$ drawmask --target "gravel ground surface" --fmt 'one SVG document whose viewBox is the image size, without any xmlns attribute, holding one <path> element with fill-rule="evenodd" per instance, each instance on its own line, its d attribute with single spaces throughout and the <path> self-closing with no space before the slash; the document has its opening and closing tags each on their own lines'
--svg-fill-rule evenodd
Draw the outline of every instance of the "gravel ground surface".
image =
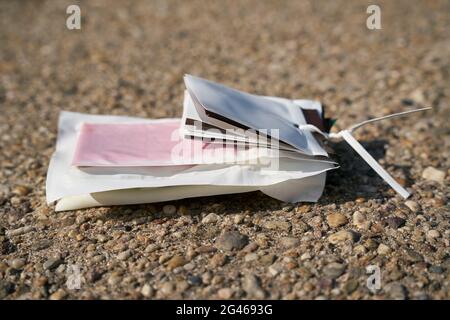
<svg viewBox="0 0 450 320">
<path fill-rule="evenodd" d="M 246 1 L 90 1 L 82 2 L 82 31 L 65 29 L 66 7 L 76 1 L 0 1 L 0 299 L 214 298 L 333 299 L 449 299 L 449 193 L 450 1 L 376 1 L 382 7 L 382 30 L 369 31 L 366 27 L 366 8 L 372 2 L 358 1 Z M 157 118 L 181 116 L 184 85 L 182 74 L 191 73 L 251 92 L 293 98 L 318 98 L 328 107 L 328 114 L 340 119 L 335 130 L 365 119 L 420 106 L 434 106 L 434 111 L 375 124 L 357 132 L 357 137 L 396 179 L 412 191 L 412 198 L 404 202 L 344 143 L 334 145 L 341 168 L 329 174 L 324 194 L 318 203 L 289 205 L 256 193 L 189 199 L 168 203 L 90 209 L 58 213 L 45 203 L 45 178 L 49 159 L 55 147 L 57 118 L 60 110 Z M 366 266 L 377 265 L 381 268 L 381 289 L 372 293 L 366 286 Z M 70 290 L 66 284 L 69 265 L 79 265 L 82 276 L 81 290 Z"/>
</svg>

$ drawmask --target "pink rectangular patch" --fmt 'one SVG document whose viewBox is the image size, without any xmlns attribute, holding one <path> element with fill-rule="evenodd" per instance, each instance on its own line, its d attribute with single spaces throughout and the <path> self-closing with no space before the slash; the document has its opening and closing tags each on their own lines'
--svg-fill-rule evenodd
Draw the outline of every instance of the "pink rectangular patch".
<svg viewBox="0 0 450 320">
<path fill-rule="evenodd" d="M 203 163 L 201 155 L 211 150 L 213 160 L 215 151 L 236 153 L 234 149 L 224 148 L 221 144 L 207 143 L 196 140 L 181 139 L 178 131 L 180 127 L 180 121 L 166 121 L 168 122 L 127 124 L 108 124 L 84 123 L 79 134 L 72 165 L 77 166 L 158 166 L 189 165 Z"/>
</svg>

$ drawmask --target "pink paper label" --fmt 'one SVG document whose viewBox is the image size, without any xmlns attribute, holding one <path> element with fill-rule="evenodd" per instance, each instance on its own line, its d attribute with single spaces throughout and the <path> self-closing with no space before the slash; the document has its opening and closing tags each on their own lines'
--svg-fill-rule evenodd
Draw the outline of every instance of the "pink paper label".
<svg viewBox="0 0 450 320">
<path fill-rule="evenodd" d="M 181 138 L 179 133 L 180 121 L 166 121 L 168 122 L 127 124 L 106 124 L 84 123 L 79 134 L 72 164 L 76 166 L 157 166 L 190 165 L 212 162 L 224 156 L 236 156 L 236 151 L 234 146 L 225 147 L 221 144 L 213 143 L 205 143 L 201 141 Z"/>
</svg>

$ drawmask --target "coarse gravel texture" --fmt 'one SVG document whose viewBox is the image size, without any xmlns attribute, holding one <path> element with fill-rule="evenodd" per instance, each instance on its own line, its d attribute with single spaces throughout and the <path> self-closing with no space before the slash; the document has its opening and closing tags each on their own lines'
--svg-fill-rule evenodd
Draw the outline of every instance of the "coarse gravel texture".
<svg viewBox="0 0 450 320">
<path fill-rule="evenodd" d="M 450 1 L 378 1 L 382 15 L 382 30 L 366 29 L 367 1 L 88 1 L 79 3 L 82 11 L 82 31 L 65 28 L 66 7 L 76 1 L 0 1 L 0 299 L 21 299 L 201 298 L 334 299 L 449 299 L 449 195 Z M 396 179 L 413 192 L 408 202 L 402 200 L 344 143 L 333 144 L 341 169 L 329 173 L 324 194 L 318 203 L 285 204 L 258 193 L 196 198 L 166 203 L 98 208 L 57 213 L 45 201 L 45 178 L 49 160 L 55 146 L 59 110 L 156 118 L 181 116 L 185 73 L 191 73 L 253 93 L 294 98 L 317 98 L 327 106 L 327 114 L 339 119 L 334 131 L 368 118 L 422 106 L 434 106 L 432 111 L 377 123 L 355 132 L 357 137 Z M 372 292 L 366 287 L 368 265 L 381 267 L 381 288 Z M 81 268 L 82 279 L 79 291 L 68 285 L 73 264 Z M 202 223 L 203 218 L 213 212 L 214 222 Z"/>
</svg>

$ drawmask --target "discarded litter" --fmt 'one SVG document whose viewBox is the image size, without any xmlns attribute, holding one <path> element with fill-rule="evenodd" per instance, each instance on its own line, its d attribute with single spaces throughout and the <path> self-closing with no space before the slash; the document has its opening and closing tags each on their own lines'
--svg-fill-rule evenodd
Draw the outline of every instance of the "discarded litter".
<svg viewBox="0 0 450 320">
<path fill-rule="evenodd" d="M 367 152 L 350 133 L 361 126 L 376 121 L 427 109 L 413 110 L 366 121 L 337 133 L 329 133 L 333 121 L 324 117 L 324 111 L 319 101 L 297 100 L 252 95 L 197 77 L 185 75 L 185 90 L 182 119 L 147 119 L 127 117 L 91 115 L 69 112 L 61 112 L 59 120 L 56 150 L 51 159 L 47 175 L 46 194 L 48 203 L 56 202 L 56 211 L 70 210 L 98 206 L 132 204 L 166 201 L 192 197 L 254 191 L 259 190 L 272 197 L 286 202 L 317 201 L 324 190 L 326 171 L 339 167 L 329 156 L 324 144 L 330 139 L 343 139 L 392 187 L 405 199 L 410 194 L 392 178 Z"/>
</svg>

